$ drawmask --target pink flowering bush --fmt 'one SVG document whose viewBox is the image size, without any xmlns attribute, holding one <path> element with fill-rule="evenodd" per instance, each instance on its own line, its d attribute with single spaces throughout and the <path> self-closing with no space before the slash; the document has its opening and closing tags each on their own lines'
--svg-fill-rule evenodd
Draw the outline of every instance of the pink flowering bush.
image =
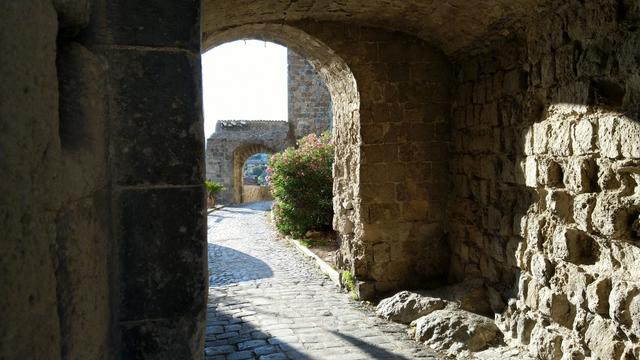
<svg viewBox="0 0 640 360">
<path fill-rule="evenodd" d="M 333 215 L 332 200 L 332 167 L 334 156 L 334 149 L 329 131 L 319 136 L 311 134 L 299 140 L 297 149 L 292 147 L 271 156 L 267 170 L 271 192 L 275 200 L 273 208 L 273 212 L 276 226 L 280 232 L 301 238 L 308 230 L 330 230 Z"/>
</svg>

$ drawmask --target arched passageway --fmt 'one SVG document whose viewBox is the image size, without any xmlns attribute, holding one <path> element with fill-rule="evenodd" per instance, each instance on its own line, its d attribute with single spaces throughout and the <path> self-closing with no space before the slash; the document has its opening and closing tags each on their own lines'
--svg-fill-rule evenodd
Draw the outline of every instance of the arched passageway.
<svg viewBox="0 0 640 360">
<path fill-rule="evenodd" d="M 539 358 L 569 357 L 638 358 L 638 263 L 638 111 L 640 80 L 638 61 L 640 8 L 636 1 L 592 0 L 309 1 L 277 2 L 266 0 L 52 1 L 0 1 L 2 43 L 1 130 L 2 170 L 0 216 L 3 236 L 0 286 L 6 296 L 0 297 L 0 352 L 8 358 L 198 358 L 202 352 L 207 289 L 204 202 L 204 167 L 199 58 L 202 48 L 244 37 L 272 39 L 294 47 L 314 61 L 331 86 L 334 105 L 338 164 L 335 169 L 335 227 L 342 233 L 341 264 L 355 274 L 359 293 L 364 296 L 447 280 L 479 279 L 506 303 L 505 328 Z"/>
</svg>

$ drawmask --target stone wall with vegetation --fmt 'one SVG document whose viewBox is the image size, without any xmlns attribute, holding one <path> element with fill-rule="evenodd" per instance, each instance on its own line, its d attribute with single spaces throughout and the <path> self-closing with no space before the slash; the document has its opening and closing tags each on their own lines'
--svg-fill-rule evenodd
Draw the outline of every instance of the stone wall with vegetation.
<svg viewBox="0 0 640 360">
<path fill-rule="evenodd" d="M 528 347 L 535 357 L 549 359 L 594 357 L 604 359 L 639 358 L 640 316 L 640 126 L 638 120 L 640 86 L 639 55 L 640 36 L 633 26 L 638 23 L 638 7 L 630 2 L 608 1 L 571 1 L 545 9 L 529 24 L 525 43 L 499 43 L 489 55 L 472 57 L 460 63 L 457 91 L 453 107 L 452 163 L 450 168 L 455 189 L 449 207 L 449 237 L 453 255 L 450 274 L 452 280 L 479 277 L 498 288 L 509 301 L 506 309 L 497 319 L 507 334 Z"/>
<path fill-rule="evenodd" d="M 293 141 L 290 137 L 289 124 L 285 121 L 255 120 L 251 121 L 233 120 L 219 120 L 216 125 L 216 131 L 208 137 L 206 147 L 206 179 L 222 184 L 226 189 L 217 196 L 217 202 L 222 204 L 242 202 L 242 169 L 247 159 L 251 156 L 261 152 L 269 154 L 283 150 L 289 146 L 293 145 Z"/>
</svg>

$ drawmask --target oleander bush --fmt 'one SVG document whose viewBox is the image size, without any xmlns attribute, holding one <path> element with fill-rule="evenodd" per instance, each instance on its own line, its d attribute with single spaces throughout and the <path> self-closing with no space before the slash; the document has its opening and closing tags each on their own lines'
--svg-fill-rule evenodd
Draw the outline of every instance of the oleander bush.
<svg viewBox="0 0 640 360">
<path fill-rule="evenodd" d="M 330 230 L 333 216 L 332 199 L 332 168 L 334 156 L 334 149 L 329 131 L 319 136 L 312 134 L 308 135 L 299 140 L 297 148 L 292 147 L 271 156 L 267 170 L 270 189 L 275 200 L 272 211 L 277 229 L 284 234 L 300 238 L 304 236 L 310 230 L 317 231 Z"/>
</svg>

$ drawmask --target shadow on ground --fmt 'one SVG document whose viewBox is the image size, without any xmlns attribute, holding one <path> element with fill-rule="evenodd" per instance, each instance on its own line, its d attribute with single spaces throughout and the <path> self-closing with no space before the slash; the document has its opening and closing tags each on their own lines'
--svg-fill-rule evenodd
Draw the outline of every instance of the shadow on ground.
<svg viewBox="0 0 640 360">
<path fill-rule="evenodd" d="M 266 263 L 261 260 L 242 252 L 226 247 L 210 243 L 208 243 L 209 286 L 216 286 L 232 284 L 240 282 L 269 278 L 273 276 L 273 271 Z"/>
</svg>

